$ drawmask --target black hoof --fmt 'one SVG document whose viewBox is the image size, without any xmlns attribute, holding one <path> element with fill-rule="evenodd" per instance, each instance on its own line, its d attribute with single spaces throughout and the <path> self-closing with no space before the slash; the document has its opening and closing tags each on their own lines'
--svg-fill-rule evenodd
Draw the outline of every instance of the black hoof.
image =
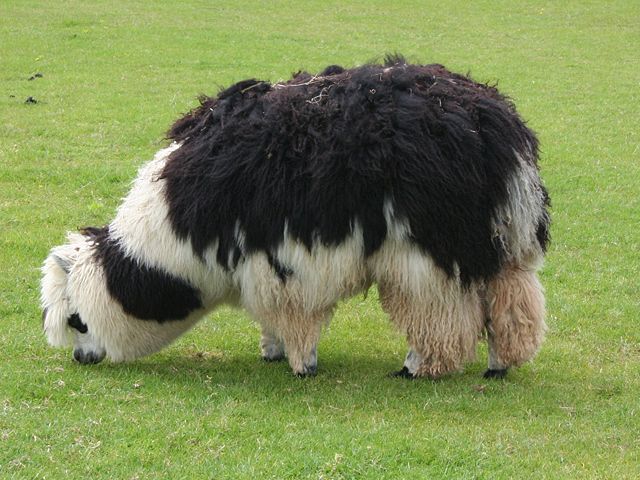
<svg viewBox="0 0 640 480">
<path fill-rule="evenodd" d="M 395 372 L 392 372 L 389 376 L 394 378 L 398 378 L 415 379 L 416 377 L 410 372 L 406 366 L 402 366 L 404 367 L 400 370 Z"/>
<path fill-rule="evenodd" d="M 294 373 L 296 377 L 300 378 L 313 377 L 317 375 L 317 366 L 315 365 L 308 366 L 304 365 L 304 371 L 302 372 L 296 372 Z"/>
<path fill-rule="evenodd" d="M 483 378 L 488 379 L 503 379 L 506 377 L 508 369 L 487 369 L 483 375 Z"/>
</svg>

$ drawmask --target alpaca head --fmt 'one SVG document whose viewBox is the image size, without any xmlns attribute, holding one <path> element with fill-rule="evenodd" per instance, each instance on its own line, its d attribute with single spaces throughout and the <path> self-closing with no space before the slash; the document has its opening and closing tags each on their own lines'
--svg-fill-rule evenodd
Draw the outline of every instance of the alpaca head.
<svg viewBox="0 0 640 480">
<path fill-rule="evenodd" d="M 101 362 L 106 354 L 106 350 L 97 337 L 80 315 L 71 280 L 76 266 L 80 258 L 84 257 L 89 246 L 88 237 L 78 234 L 70 234 L 67 244 L 53 248 L 46 260 L 42 269 L 43 275 L 41 286 L 41 298 L 43 309 L 43 327 L 49 343 L 53 346 L 60 347 L 73 345 L 74 349 L 73 357 L 79 362 L 85 364 Z"/>
</svg>

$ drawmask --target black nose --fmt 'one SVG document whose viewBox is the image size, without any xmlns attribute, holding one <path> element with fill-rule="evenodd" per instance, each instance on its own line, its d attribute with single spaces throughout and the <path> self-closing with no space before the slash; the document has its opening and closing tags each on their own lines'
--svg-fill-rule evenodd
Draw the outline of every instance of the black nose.
<svg viewBox="0 0 640 480">
<path fill-rule="evenodd" d="M 73 351 L 73 356 L 75 360 L 84 365 L 89 364 L 96 364 L 100 362 L 104 359 L 105 354 L 100 354 L 92 351 L 86 352 L 80 349 L 78 349 Z"/>
</svg>

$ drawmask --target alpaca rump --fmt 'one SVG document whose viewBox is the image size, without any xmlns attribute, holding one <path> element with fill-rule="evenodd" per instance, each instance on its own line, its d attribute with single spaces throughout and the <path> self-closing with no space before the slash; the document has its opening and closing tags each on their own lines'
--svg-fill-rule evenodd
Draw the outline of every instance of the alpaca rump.
<svg viewBox="0 0 640 480">
<path fill-rule="evenodd" d="M 210 310 L 223 303 L 244 306 L 262 326 L 261 351 L 266 360 L 287 358 L 296 375 L 316 373 L 318 338 L 339 300 L 366 290 L 377 282 L 383 308 L 406 337 L 410 348 L 400 375 L 435 378 L 460 369 L 474 356 L 477 341 L 486 330 L 489 341 L 489 376 L 497 376 L 535 356 L 544 336 L 544 299 L 537 275 L 549 238 L 548 196 L 538 174 L 536 137 L 518 115 L 513 104 L 493 87 L 476 83 L 439 65 L 414 65 L 392 56 L 384 64 L 345 69 L 334 65 L 315 75 L 300 72 L 287 82 L 242 81 L 212 97 L 201 98 L 201 105 L 176 122 L 167 134 L 172 143 L 143 167 L 111 224 L 69 235 L 68 244 L 53 248 L 43 267 L 42 298 L 45 331 L 51 345 L 74 345 L 74 358 L 83 363 L 95 363 L 108 356 L 115 361 L 131 360 L 156 351 L 189 329 Z"/>
</svg>

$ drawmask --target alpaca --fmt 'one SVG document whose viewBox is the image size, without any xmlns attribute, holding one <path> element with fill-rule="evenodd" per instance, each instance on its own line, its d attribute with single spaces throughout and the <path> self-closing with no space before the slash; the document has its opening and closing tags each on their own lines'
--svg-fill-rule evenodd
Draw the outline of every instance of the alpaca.
<svg viewBox="0 0 640 480">
<path fill-rule="evenodd" d="M 543 290 L 537 277 L 549 239 L 549 197 L 538 173 L 538 140 L 517 113 L 511 101 L 491 86 L 479 84 L 440 65 L 414 65 L 395 55 L 384 62 L 347 69 L 333 65 L 316 75 L 300 72 L 284 83 L 244 80 L 209 98 L 176 122 L 167 133 L 171 143 L 143 167 L 112 222 L 102 228 L 87 228 L 69 235 L 67 244 L 53 248 L 43 266 L 42 293 L 44 328 L 50 345 L 74 345 L 74 358 L 81 363 L 97 363 L 107 356 L 114 361 L 128 361 L 154 352 L 176 339 L 219 304 L 243 306 L 262 325 L 261 352 L 266 360 L 287 358 L 295 375 L 316 374 L 318 342 L 322 327 L 329 322 L 337 302 L 377 285 L 383 309 L 408 340 L 409 350 L 399 376 L 437 378 L 458 370 L 475 355 L 476 344 L 486 331 L 489 348 L 488 377 L 498 377 L 536 355 L 545 333 Z"/>
</svg>

